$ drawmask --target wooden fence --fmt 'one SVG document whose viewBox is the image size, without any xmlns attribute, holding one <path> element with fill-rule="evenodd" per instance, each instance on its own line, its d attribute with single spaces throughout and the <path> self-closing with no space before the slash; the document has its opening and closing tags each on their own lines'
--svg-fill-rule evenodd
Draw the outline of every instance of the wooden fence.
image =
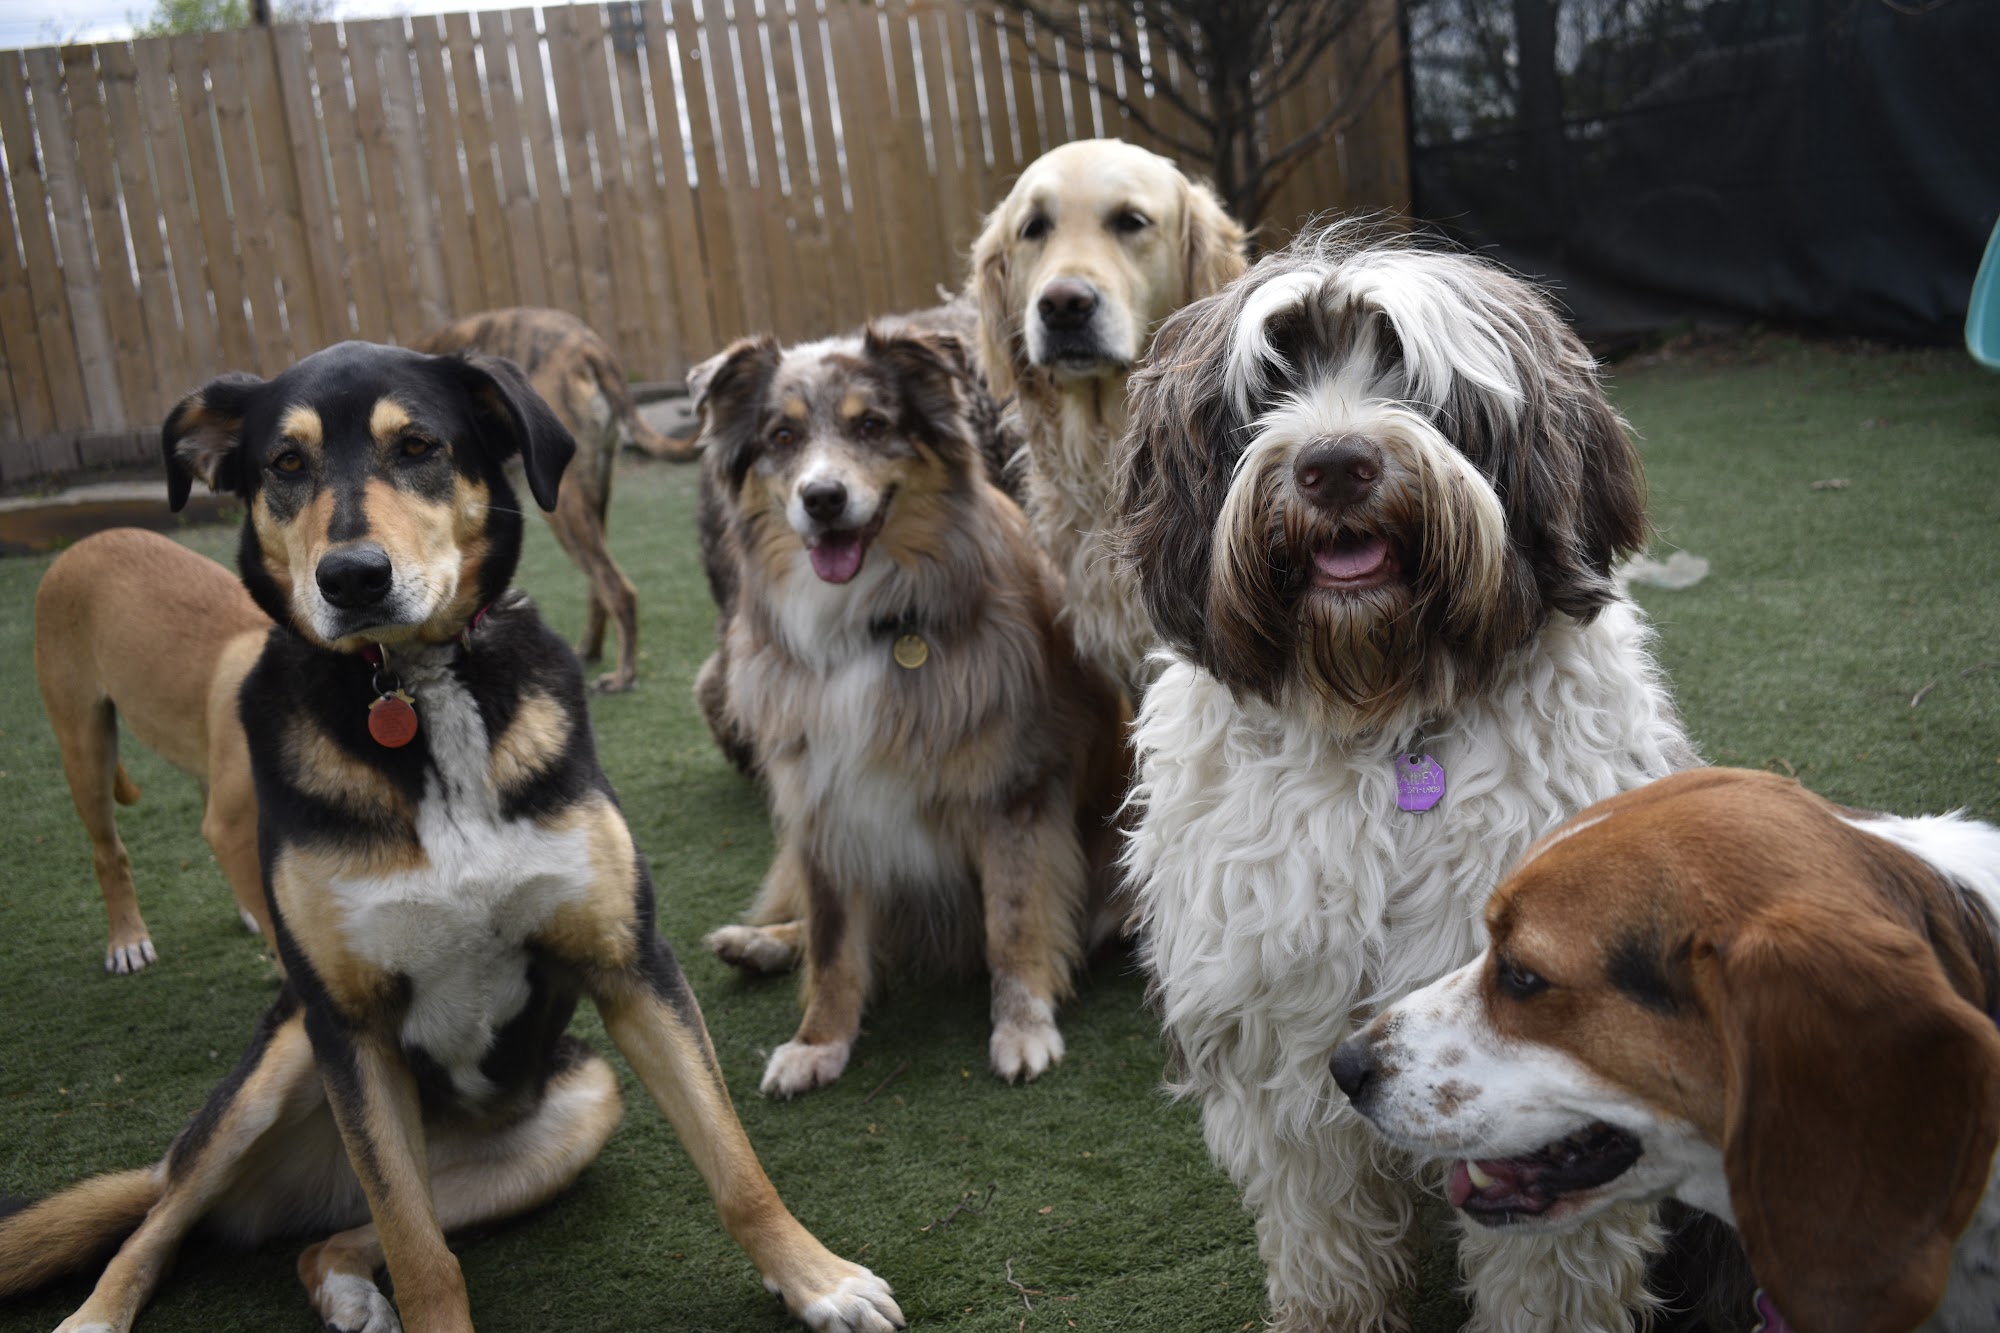
<svg viewBox="0 0 2000 1333">
<path fill-rule="evenodd" d="M 790 340 L 837 331 L 874 313 L 933 304 L 941 287 L 957 288 L 978 219 L 1026 163 L 1058 143 L 1099 134 L 1148 141 L 1105 91 L 1117 72 L 1043 35 L 1031 46 L 1010 35 L 981 0 L 650 0 L 224 32 L 0 54 L 0 484 L 155 458 L 157 424 L 182 393 L 227 368 L 267 373 L 342 338 L 399 340 L 473 310 L 518 303 L 563 307 L 597 327 L 639 378 L 673 378 L 734 336 L 764 329 Z M 1398 49 L 1375 51 L 1385 75 L 1367 117 L 1304 164 L 1265 220 L 1276 238 L 1301 216 L 1332 207 L 1403 208 L 1408 196 Z M 1274 135 L 1312 125 L 1335 95 L 1333 59 L 1272 116 Z M 1377 0 L 1390 25 L 1396 0 Z"/>
</svg>

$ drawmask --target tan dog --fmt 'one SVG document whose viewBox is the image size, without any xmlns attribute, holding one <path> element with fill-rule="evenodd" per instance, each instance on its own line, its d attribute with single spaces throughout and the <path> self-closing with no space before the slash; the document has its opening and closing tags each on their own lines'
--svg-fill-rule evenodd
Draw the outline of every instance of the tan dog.
<svg viewBox="0 0 2000 1333">
<path fill-rule="evenodd" d="M 410 345 L 414 350 L 441 354 L 472 348 L 517 362 L 577 441 L 577 457 L 565 476 L 558 504 L 547 520 L 563 549 L 585 574 L 589 584 L 588 621 L 579 652 L 587 661 L 601 658 L 607 619 L 615 620 L 620 638 L 617 668 L 597 678 L 596 688 L 610 693 L 630 689 L 636 678 L 636 592 L 608 552 L 607 527 L 619 435 L 648 456 L 682 462 L 694 457 L 694 441 L 671 439 L 653 430 L 639 418 L 622 369 L 608 345 L 585 322 L 557 309 L 517 307 L 480 312 L 418 337 Z"/>
<path fill-rule="evenodd" d="M 236 693 L 272 625 L 230 571 L 158 534 L 135 529 L 115 529 L 86 537 L 54 560 L 38 587 L 35 609 L 35 660 L 38 680 L 76 808 L 89 834 L 110 928 L 105 968 L 121 975 L 155 962 L 158 954 L 137 905 L 129 858 L 115 827 L 115 803 L 130 805 L 141 795 L 117 757 L 119 718 L 142 743 L 202 783 L 206 800 L 202 829 L 234 894 L 245 925 L 271 940 L 270 921 L 258 868 L 255 806 L 246 741 L 235 710 Z"/>
<path fill-rule="evenodd" d="M 1027 453 L 1026 506 L 1035 535 L 1067 578 L 1066 609 L 1080 651 L 1135 695 L 1145 679 L 1143 660 L 1157 638 L 1111 540 L 1119 490 L 1118 444 L 1126 429 L 1126 376 L 1149 349 L 1152 331 L 1169 313 L 1214 292 L 1244 271 L 1244 233 L 1209 189 L 1191 181 L 1166 158 L 1118 140 L 1090 140 L 1066 144 L 1036 159 L 990 216 L 973 249 L 970 288 L 979 309 L 979 359 L 995 398 L 1014 394 Z"/>
<path fill-rule="evenodd" d="M 1484 909 L 1490 948 L 1476 960 L 1388 1009 L 1334 1053 L 1332 1074 L 1358 1110 L 1392 1141 L 1419 1154 L 1450 1161 L 1450 1201 L 1484 1227 L 1515 1233 L 1571 1229 L 1622 1204 L 1671 1196 L 1736 1224 L 1770 1303 L 1764 1327 L 1812 1333 L 1896 1333 L 1913 1328 L 1989 1333 L 2000 1309 L 2000 1193 L 1993 1158 L 2000 1141 L 2000 829 L 1956 815 L 1910 818 L 1845 810 L 1769 773 L 1699 768 L 1593 805 L 1530 848 Z"/>
</svg>

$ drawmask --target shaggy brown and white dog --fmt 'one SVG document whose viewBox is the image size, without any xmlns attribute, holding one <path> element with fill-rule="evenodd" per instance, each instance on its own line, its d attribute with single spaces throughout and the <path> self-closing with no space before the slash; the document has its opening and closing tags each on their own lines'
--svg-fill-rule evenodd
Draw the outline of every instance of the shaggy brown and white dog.
<svg viewBox="0 0 2000 1333">
<path fill-rule="evenodd" d="M 1212 294 L 1243 271 L 1244 233 L 1209 189 L 1191 181 L 1164 157 L 1121 141 L 1093 139 L 1060 146 L 1032 163 L 989 217 L 973 249 L 970 289 L 977 299 L 981 367 L 996 398 L 1013 395 L 1026 454 L 1025 503 L 1034 532 L 1066 578 L 1065 608 L 1081 652 L 1137 698 L 1148 651 L 1157 641 L 1124 566 L 1109 555 L 1117 495 L 1117 449 L 1126 427 L 1126 378 L 1147 351 L 1156 324 L 1188 301 Z"/>
<path fill-rule="evenodd" d="M 719 653 L 703 671 L 700 699 L 718 738 L 739 737 L 769 787 L 780 848 L 746 924 L 717 930 L 709 942 L 724 959 L 758 971 L 782 970 L 804 957 L 806 1012 L 795 1037 L 772 1052 L 762 1090 L 786 1097 L 829 1083 L 843 1071 L 880 963 L 984 961 L 992 975 L 991 1067 L 1006 1079 L 1035 1078 L 1065 1053 L 1053 1015 L 1091 938 L 1108 920 L 1115 813 L 1126 777 L 1119 701 L 1114 687 L 1080 659 L 1058 618 L 1059 584 L 1016 506 L 992 484 L 966 417 L 969 387 L 962 351 L 946 337 L 874 330 L 784 350 L 767 337 L 737 343 L 706 380 L 705 521 L 719 526 L 710 569 L 728 588 Z"/>
<path fill-rule="evenodd" d="M 1282 1330 L 1400 1329 L 1414 1201 L 1411 1163 L 1373 1138 L 1327 1077 L 1329 1053 L 1379 1008 L 1471 959 L 1482 945 L 1480 909 L 1503 868 L 1534 839 L 1589 803 L 1696 761 L 1650 655 L 1650 630 L 1610 579 L 1613 560 L 1640 545 L 1645 528 L 1638 457 L 1583 348 L 1536 291 L 1492 266 L 1339 228 L 1306 238 L 1165 323 L 1134 386 L 1125 534 L 1147 608 L 1172 652 L 1134 727 L 1139 766 L 1129 867 L 1158 1002 L 1180 1065 L 1180 1090 L 1201 1097 L 1208 1146 L 1255 1212 L 1274 1322 Z M 1480 1330 L 1626 1330 L 1657 1235 L 1644 1205 L 1627 1205 L 1564 1237 L 1524 1237 L 1472 1228 L 1460 1242 Z"/>
</svg>

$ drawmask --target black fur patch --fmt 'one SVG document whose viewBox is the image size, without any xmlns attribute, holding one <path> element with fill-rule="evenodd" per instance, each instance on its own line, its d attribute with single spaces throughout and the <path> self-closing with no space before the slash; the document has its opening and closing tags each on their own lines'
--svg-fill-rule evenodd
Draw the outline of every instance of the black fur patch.
<svg viewBox="0 0 2000 1333">
<path fill-rule="evenodd" d="M 1613 987 L 1649 1010 L 1670 1017 L 1680 1012 L 1691 995 L 1692 983 L 1687 970 L 1687 954 L 1685 948 L 1671 954 L 1666 944 L 1656 933 L 1626 935 L 1611 946 L 1605 961 L 1606 978 Z"/>
</svg>

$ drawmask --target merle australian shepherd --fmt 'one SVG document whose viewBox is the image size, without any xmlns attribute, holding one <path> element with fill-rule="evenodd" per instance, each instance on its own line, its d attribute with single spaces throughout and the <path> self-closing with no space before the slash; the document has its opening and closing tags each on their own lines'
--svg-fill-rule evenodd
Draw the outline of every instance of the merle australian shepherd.
<svg viewBox="0 0 2000 1333">
<path fill-rule="evenodd" d="M 786 349 L 767 338 L 741 341 L 714 362 L 705 386 L 704 544 L 722 612 L 719 645 L 696 690 L 715 735 L 762 774 L 773 802 L 779 849 L 746 923 L 717 930 L 709 942 L 725 960 L 759 972 L 805 964 L 805 1016 L 796 1036 L 773 1052 L 761 1086 L 787 1097 L 831 1082 L 845 1067 L 878 966 L 982 960 L 992 974 L 991 1066 L 1006 1079 L 1035 1078 L 1065 1052 L 1053 1014 L 1090 942 L 1115 922 L 1110 886 L 1115 814 L 1126 776 L 1119 694 L 1079 658 L 1059 617 L 1061 586 L 1016 506 L 994 485 L 973 428 L 978 396 L 960 343 L 946 335 L 878 325 L 861 333 Z"/>
</svg>

